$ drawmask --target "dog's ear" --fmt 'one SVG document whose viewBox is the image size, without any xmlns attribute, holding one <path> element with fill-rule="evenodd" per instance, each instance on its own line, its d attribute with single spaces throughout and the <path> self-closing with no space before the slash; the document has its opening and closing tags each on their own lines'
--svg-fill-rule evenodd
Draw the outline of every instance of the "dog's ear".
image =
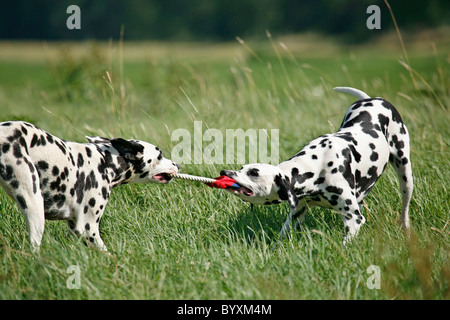
<svg viewBox="0 0 450 320">
<path fill-rule="evenodd" d="M 110 139 L 109 141 L 114 148 L 118 151 L 120 155 L 129 160 L 136 160 L 138 155 L 138 154 L 142 154 L 144 150 L 144 147 L 140 144 L 136 142 L 123 139 L 124 138 L 113 138 L 115 139 Z"/>
<path fill-rule="evenodd" d="M 299 201 L 291 187 L 287 178 L 283 178 L 281 174 L 278 174 L 275 178 L 275 183 L 278 188 L 277 192 L 280 199 L 281 200 L 287 200 L 289 203 L 291 210 L 295 210 L 297 206 Z"/>
</svg>

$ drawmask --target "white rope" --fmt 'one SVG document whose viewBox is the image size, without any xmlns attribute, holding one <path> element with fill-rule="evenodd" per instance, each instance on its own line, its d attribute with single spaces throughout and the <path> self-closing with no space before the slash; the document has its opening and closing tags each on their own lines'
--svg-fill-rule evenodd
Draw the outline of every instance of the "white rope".
<svg viewBox="0 0 450 320">
<path fill-rule="evenodd" d="M 177 173 L 178 174 L 173 174 L 172 177 L 179 179 L 188 180 L 197 181 L 205 183 L 213 183 L 217 180 L 215 179 L 208 178 L 197 176 L 193 176 L 193 175 Z"/>
</svg>

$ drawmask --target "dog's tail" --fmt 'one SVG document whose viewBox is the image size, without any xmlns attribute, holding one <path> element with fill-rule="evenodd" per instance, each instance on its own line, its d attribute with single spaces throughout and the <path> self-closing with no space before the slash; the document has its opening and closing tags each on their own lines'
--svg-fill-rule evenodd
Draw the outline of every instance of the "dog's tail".
<svg viewBox="0 0 450 320">
<path fill-rule="evenodd" d="M 338 92 L 350 94 L 354 96 L 360 100 L 367 99 L 368 99 L 371 97 L 362 91 L 354 88 L 348 87 L 335 87 L 334 90 Z"/>
</svg>

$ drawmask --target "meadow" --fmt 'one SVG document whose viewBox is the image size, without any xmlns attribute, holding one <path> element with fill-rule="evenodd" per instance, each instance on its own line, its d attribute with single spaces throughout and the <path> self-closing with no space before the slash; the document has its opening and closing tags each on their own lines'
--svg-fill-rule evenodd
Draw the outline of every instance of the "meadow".
<svg viewBox="0 0 450 320">
<path fill-rule="evenodd" d="M 395 104 L 410 132 L 415 187 L 410 210 L 412 234 L 408 237 L 399 226 L 401 203 L 396 175 L 390 165 L 367 198 L 363 212 L 367 220 L 356 240 L 343 247 L 343 223 L 337 214 L 322 208 L 311 208 L 302 227 L 281 243 L 277 236 L 288 214 L 288 204 L 250 207 L 232 195 L 199 183 L 177 180 L 167 185 L 125 185 L 114 190 L 100 224 L 102 237 L 110 252 L 106 253 L 85 246 L 82 241 L 70 236 L 65 221 L 47 221 L 41 251 L 35 256 L 30 251 L 25 219 L 13 201 L 0 190 L 0 299 L 450 299 L 449 226 L 449 101 L 449 44 L 445 36 L 413 35 L 406 37 L 406 58 L 394 34 L 365 45 L 347 45 L 311 34 L 277 39 L 269 34 L 266 39 L 250 42 L 240 39 L 234 43 L 146 43 L 112 42 L 48 43 L 0 42 L 0 121 L 13 120 L 28 121 L 66 140 L 85 142 L 85 135 L 132 138 L 148 141 L 160 147 L 168 158 L 177 141 L 171 141 L 171 133 L 180 127 L 193 132 L 194 121 L 202 121 L 203 128 L 230 129 L 279 129 L 280 162 L 289 158 L 315 137 L 337 130 L 348 107 L 355 98 L 332 91 L 334 86 L 354 86 L 373 96 L 381 96 Z M 216 178 L 222 169 L 239 169 L 240 163 L 222 164 L 183 164 L 181 172 Z M 68 268 L 77 265 L 80 272 L 80 289 L 68 288 L 72 274 Z M 380 269 L 379 288 L 373 287 L 371 265 Z"/>
</svg>

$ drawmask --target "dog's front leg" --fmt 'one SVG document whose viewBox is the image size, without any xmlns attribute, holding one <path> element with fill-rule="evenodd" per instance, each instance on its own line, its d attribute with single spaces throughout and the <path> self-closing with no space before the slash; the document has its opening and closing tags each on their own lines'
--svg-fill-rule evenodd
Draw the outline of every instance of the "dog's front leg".
<svg viewBox="0 0 450 320">
<path fill-rule="evenodd" d="M 100 236 L 99 227 L 98 229 L 98 224 L 94 224 L 91 228 L 90 230 L 86 230 L 85 233 L 86 240 L 92 245 L 101 250 L 106 252 L 108 251 L 103 241 Z"/>
<path fill-rule="evenodd" d="M 88 245 L 91 245 L 101 250 L 106 252 L 107 249 L 103 241 L 100 236 L 99 228 L 99 224 L 100 216 L 92 216 L 92 219 L 78 219 L 68 220 L 68 224 L 69 228 L 76 237 L 82 237 Z M 85 216 L 89 217 L 89 213 Z"/>
<path fill-rule="evenodd" d="M 300 224 L 304 222 L 306 210 L 306 204 L 304 201 L 300 201 L 302 202 L 299 202 L 296 208 L 291 208 L 290 211 L 289 216 L 286 220 L 280 232 L 280 236 L 279 237 L 280 241 L 283 241 L 286 237 L 289 232 L 290 232 L 292 221 L 294 221 L 294 230 L 296 230 Z"/>
</svg>

